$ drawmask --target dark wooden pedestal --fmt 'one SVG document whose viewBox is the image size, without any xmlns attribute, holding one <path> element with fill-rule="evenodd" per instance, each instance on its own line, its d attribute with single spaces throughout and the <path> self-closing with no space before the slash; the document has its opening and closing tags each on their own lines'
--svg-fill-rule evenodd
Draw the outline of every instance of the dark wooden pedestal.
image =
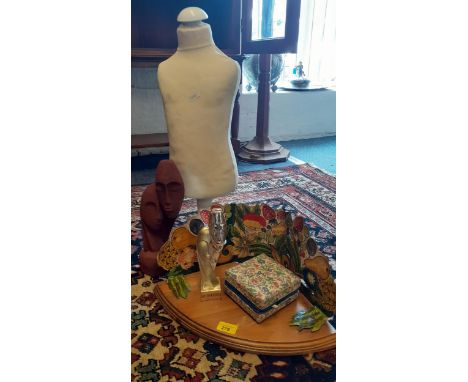
<svg viewBox="0 0 468 382">
<path fill-rule="evenodd" d="M 258 96 L 257 116 L 256 135 L 254 139 L 241 149 L 238 155 L 239 159 L 243 161 L 255 163 L 272 163 L 286 161 L 289 156 L 289 151 L 277 143 L 271 141 L 269 137 L 269 114 L 270 86 L 271 54 L 260 54 L 259 61 L 259 73 Z"/>
</svg>

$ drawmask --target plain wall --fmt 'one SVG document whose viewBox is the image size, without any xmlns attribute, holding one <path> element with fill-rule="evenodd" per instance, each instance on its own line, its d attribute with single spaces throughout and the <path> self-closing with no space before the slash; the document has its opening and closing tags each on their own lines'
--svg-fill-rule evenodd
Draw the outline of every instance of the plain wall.
<svg viewBox="0 0 468 382">
<path fill-rule="evenodd" d="M 326 90 L 304 91 L 278 91 L 270 95 L 270 138 L 275 141 L 283 141 L 336 135 L 336 91 L 327 89 Z M 132 68 L 131 106 L 132 110 L 132 134 L 143 134 L 167 132 L 161 96 L 156 76 L 157 70 L 153 68 Z M 240 117 L 239 140 L 247 141 L 255 137 L 256 119 L 257 95 L 256 91 L 243 92 L 240 97 Z M 149 150 L 157 153 L 165 150 Z"/>
</svg>

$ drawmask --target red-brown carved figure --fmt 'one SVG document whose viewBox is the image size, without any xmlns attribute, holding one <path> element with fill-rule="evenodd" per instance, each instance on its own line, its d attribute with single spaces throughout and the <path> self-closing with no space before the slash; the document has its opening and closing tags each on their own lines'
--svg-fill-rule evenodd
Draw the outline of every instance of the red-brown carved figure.
<svg viewBox="0 0 468 382">
<path fill-rule="evenodd" d="M 140 264 L 141 270 L 145 273 L 155 277 L 162 275 L 165 271 L 158 266 L 156 258 L 159 250 L 169 237 L 171 230 L 180 210 L 184 196 L 184 187 L 182 178 L 174 162 L 170 160 L 163 160 L 157 166 L 156 171 L 155 182 L 147 186 L 142 195 L 140 207 L 140 214 L 143 236 L 143 248 L 140 254 Z"/>
</svg>

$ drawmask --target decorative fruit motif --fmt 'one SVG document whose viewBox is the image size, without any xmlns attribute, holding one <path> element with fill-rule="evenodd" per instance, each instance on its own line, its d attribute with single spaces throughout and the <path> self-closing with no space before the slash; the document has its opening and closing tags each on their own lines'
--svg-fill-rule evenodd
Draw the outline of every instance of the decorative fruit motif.
<svg viewBox="0 0 468 382">
<path fill-rule="evenodd" d="M 179 251 L 179 253 L 177 257 L 177 262 L 182 268 L 182 269 L 186 270 L 192 267 L 197 258 L 197 255 L 196 250 L 194 246 L 189 246 L 182 249 L 184 250 Z"/>
<path fill-rule="evenodd" d="M 296 216 L 293 221 L 293 227 L 296 232 L 300 232 L 303 230 L 304 226 L 304 218 L 301 216 Z"/>
<path fill-rule="evenodd" d="M 258 215 L 252 214 L 245 214 L 243 218 L 244 225 L 248 228 L 255 229 L 260 229 L 266 226 L 266 221 L 264 217 Z"/>
<path fill-rule="evenodd" d="M 285 209 L 281 209 L 276 212 L 276 218 L 281 221 L 281 220 L 285 220 L 286 216 L 286 214 L 284 210 Z"/>
<path fill-rule="evenodd" d="M 193 235 L 187 228 L 183 227 L 178 227 L 180 228 L 175 229 L 171 235 L 171 243 L 173 247 L 177 250 L 181 250 L 186 247 L 192 245 L 196 246 L 197 238 L 197 236 Z"/>
<path fill-rule="evenodd" d="M 263 204 L 262 207 L 262 214 L 266 220 L 271 220 L 276 218 L 276 214 L 274 210 L 269 206 L 265 204 Z"/>
<path fill-rule="evenodd" d="M 272 225 L 272 226 L 271 230 L 274 236 L 278 236 L 285 235 L 287 231 L 287 227 L 284 221 L 281 221 L 277 224 Z"/>
<path fill-rule="evenodd" d="M 201 210 L 199 214 L 200 214 L 201 220 L 202 220 L 204 224 L 208 225 L 210 213 L 210 211 L 206 210 Z"/>
<path fill-rule="evenodd" d="M 314 256 L 317 252 L 318 249 L 317 244 L 313 238 L 308 238 L 306 244 L 307 251 L 309 255 L 310 256 Z"/>
<path fill-rule="evenodd" d="M 159 266 L 168 271 L 177 265 L 177 258 L 178 252 L 172 245 L 170 240 L 167 240 L 160 249 L 157 255 L 157 262 Z"/>
</svg>

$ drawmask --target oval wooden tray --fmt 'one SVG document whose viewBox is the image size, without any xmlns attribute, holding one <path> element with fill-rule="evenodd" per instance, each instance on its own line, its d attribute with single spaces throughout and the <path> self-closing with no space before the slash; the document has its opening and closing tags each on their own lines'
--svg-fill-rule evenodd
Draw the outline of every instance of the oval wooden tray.
<svg viewBox="0 0 468 382">
<path fill-rule="evenodd" d="M 192 289 L 187 299 L 177 299 L 173 294 L 165 281 L 157 283 L 154 290 L 159 300 L 165 309 L 172 317 L 189 330 L 206 339 L 233 349 L 252 353 L 274 355 L 296 355 L 331 349 L 336 346 L 336 335 L 335 330 L 328 322 L 318 331 L 313 333 L 306 329 L 300 332 L 294 327 L 289 326 L 289 321 L 295 312 L 307 309 L 312 305 L 301 293 L 296 301 L 290 304 L 259 324 L 255 321 L 225 294 L 223 292 L 221 300 L 200 301 L 200 293 L 199 272 L 185 276 Z M 220 332 L 216 328 L 220 320 L 238 326 L 237 332 L 233 335 Z M 224 271 L 237 264 L 231 263 L 216 267 L 216 273 L 224 284 Z"/>
</svg>

